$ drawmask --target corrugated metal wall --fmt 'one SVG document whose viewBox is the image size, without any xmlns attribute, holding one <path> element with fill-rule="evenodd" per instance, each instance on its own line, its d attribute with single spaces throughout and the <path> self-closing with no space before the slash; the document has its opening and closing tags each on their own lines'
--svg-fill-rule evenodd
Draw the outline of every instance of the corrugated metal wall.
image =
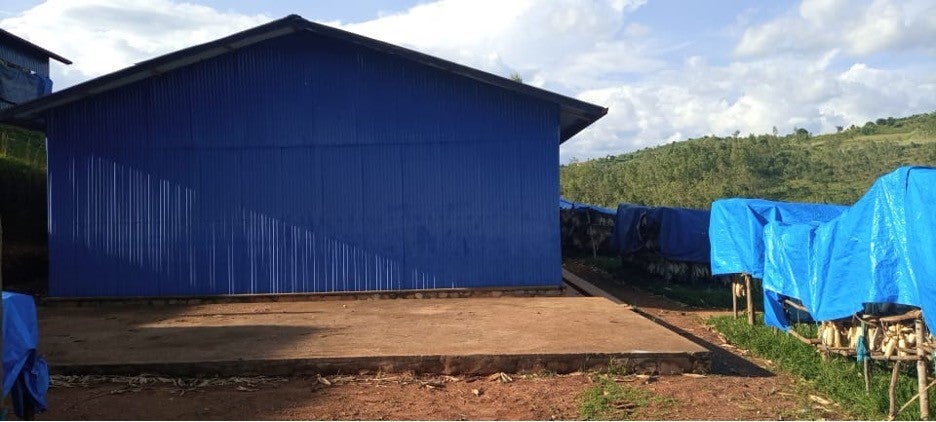
<svg viewBox="0 0 936 422">
<path fill-rule="evenodd" d="M 558 285 L 561 281 L 558 221 L 558 105 L 546 103 L 397 58 L 299 33 L 256 45 L 55 110 L 49 118 L 50 256 L 50 295 L 55 296 L 124 296 L 318 292 L 497 286 Z"/>
<path fill-rule="evenodd" d="M 21 48 L 16 46 L 6 44 L 0 39 L 0 59 L 25 68 L 30 70 L 42 76 L 49 77 L 49 61 L 48 57 L 40 56 L 27 52 Z"/>
</svg>

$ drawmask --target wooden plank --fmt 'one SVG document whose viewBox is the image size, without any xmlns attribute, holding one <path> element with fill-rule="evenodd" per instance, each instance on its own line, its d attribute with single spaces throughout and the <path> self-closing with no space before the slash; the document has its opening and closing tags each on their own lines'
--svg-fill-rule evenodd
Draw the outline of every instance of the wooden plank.
<svg viewBox="0 0 936 422">
<path fill-rule="evenodd" d="M 916 350 L 918 359 L 917 363 L 918 387 L 919 393 L 920 415 L 921 420 L 929 420 L 929 405 L 927 389 L 927 368 L 925 351 L 921 347 L 917 347 Z M 915 335 L 918 343 L 922 343 L 926 337 L 925 336 L 924 324 L 921 318 L 915 319 Z"/>
<path fill-rule="evenodd" d="M 755 321 L 754 309 L 753 300 L 752 285 L 751 276 L 748 274 L 744 274 L 746 289 L 747 315 L 749 325 L 754 325 Z"/>
</svg>

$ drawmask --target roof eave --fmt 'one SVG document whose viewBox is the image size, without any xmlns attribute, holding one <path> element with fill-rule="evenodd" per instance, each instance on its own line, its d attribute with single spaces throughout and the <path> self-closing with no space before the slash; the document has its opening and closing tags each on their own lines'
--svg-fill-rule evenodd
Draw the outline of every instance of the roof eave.
<svg viewBox="0 0 936 422">
<path fill-rule="evenodd" d="M 12 38 L 16 42 L 27 48 L 38 52 L 45 56 L 56 60 L 64 64 L 69 65 L 73 64 L 70 60 L 59 55 L 35 44 L 12 33 L 6 30 L 0 29 L 3 35 L 6 35 Z"/>
</svg>

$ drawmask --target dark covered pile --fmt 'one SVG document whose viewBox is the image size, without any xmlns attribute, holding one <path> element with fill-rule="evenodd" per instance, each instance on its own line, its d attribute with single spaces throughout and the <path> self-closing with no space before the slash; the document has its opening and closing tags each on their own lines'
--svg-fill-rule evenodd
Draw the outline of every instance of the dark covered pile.
<svg viewBox="0 0 936 422">
<path fill-rule="evenodd" d="M 709 266 L 708 229 L 708 211 L 679 208 L 649 207 L 627 204 L 620 204 L 615 219 L 615 248 L 625 263 L 642 269 L 669 282 L 690 283 L 713 281 Z"/>
<path fill-rule="evenodd" d="M 561 200 L 560 205 L 560 224 L 562 251 L 564 256 L 597 255 L 604 255 L 611 256 L 615 255 L 613 244 L 615 213 L 611 210 L 594 206 Z"/>
</svg>

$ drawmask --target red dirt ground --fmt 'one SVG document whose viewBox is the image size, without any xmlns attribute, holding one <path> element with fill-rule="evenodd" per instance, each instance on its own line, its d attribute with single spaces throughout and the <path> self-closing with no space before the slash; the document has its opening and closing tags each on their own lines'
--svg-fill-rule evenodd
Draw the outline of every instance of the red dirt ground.
<svg viewBox="0 0 936 422">
<path fill-rule="evenodd" d="M 441 419 L 445 420 L 484 419 L 535 420 L 579 419 L 580 395 L 594 384 L 595 374 L 543 375 L 510 375 L 511 380 L 482 378 L 469 379 L 392 374 L 379 376 L 331 377 L 327 385 L 314 377 L 298 377 L 277 382 L 251 383 L 246 380 L 227 380 L 224 384 L 185 389 L 168 382 L 138 385 L 139 380 L 83 380 L 57 378 L 49 394 L 50 412 L 37 415 L 40 420 L 69 419 L 212 419 L 216 420 L 271 419 Z M 820 405 L 807 398 L 813 392 L 790 376 L 773 371 L 769 362 L 751 358 L 746 352 L 727 345 L 722 337 L 702 322 L 714 312 L 689 309 L 675 302 L 629 287 L 622 287 L 600 270 L 572 263 L 567 268 L 630 303 L 636 301 L 647 315 L 713 351 L 713 373 L 705 376 L 617 377 L 617 382 L 650 391 L 664 399 L 661 404 L 637 408 L 631 419 L 718 420 L 755 420 L 848 418 L 836 405 Z"/>
</svg>

